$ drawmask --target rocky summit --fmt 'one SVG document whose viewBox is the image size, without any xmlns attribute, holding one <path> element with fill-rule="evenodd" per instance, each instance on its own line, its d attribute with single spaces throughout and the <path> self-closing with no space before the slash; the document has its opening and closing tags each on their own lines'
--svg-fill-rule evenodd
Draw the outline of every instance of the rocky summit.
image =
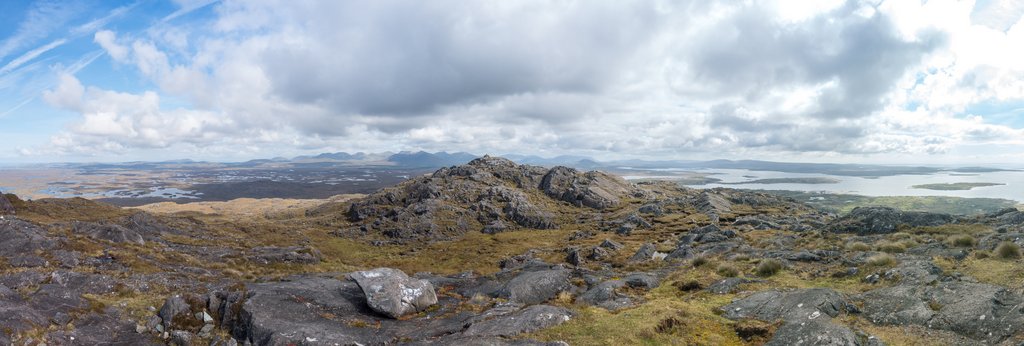
<svg viewBox="0 0 1024 346">
<path fill-rule="evenodd" d="M 689 189 L 667 182 L 631 183 L 611 174 L 516 164 L 503 158 L 485 156 L 463 165 L 444 168 L 352 200 L 325 200 L 316 206 L 271 213 L 146 212 L 107 205 L 80 198 L 25 200 L 11 194 L 0 197 L 0 345 L 626 345 L 1020 345 L 1024 340 L 1024 270 L 1020 246 L 1024 244 L 1024 212 L 1012 208 L 984 215 L 958 216 L 866 206 L 841 215 L 776 195 L 732 189 Z"/>
</svg>

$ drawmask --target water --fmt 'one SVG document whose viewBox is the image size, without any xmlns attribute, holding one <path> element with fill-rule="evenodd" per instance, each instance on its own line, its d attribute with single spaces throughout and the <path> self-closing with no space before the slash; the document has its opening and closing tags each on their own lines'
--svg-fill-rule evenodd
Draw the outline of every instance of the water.
<svg viewBox="0 0 1024 346">
<path fill-rule="evenodd" d="M 722 180 L 722 182 L 702 185 L 687 185 L 696 188 L 706 188 L 721 187 L 742 189 L 781 190 L 853 194 L 871 196 L 942 196 L 984 198 L 999 198 L 1024 202 L 1024 172 L 1014 171 L 971 173 L 942 172 L 924 175 L 900 175 L 877 177 L 862 177 L 840 176 L 824 174 L 789 173 L 770 171 L 757 171 L 738 169 L 709 169 L 683 170 L 667 169 L 660 172 L 689 172 L 703 174 Z M 933 190 L 912 188 L 914 185 L 964 182 L 989 183 L 1001 183 L 1006 185 L 973 188 L 969 190 Z M 830 178 L 839 181 L 833 184 L 803 184 L 793 183 L 771 184 L 741 184 L 746 181 L 773 178 Z M 649 176 L 627 176 L 627 178 L 652 178 Z M 658 178 L 672 177 L 665 175 Z"/>
</svg>

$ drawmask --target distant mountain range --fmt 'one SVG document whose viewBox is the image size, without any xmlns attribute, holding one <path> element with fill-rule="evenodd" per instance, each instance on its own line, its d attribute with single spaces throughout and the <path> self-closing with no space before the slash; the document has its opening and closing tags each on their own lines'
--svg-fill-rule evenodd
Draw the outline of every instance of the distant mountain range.
<svg viewBox="0 0 1024 346">
<path fill-rule="evenodd" d="M 632 171 L 656 170 L 665 168 L 688 170 L 717 169 L 737 169 L 791 173 L 811 173 L 844 176 L 876 177 L 897 175 L 930 174 L 938 172 L 973 173 L 1004 171 L 1009 169 L 982 167 L 949 167 L 816 163 L 795 163 L 749 160 L 716 160 L 704 161 L 670 160 L 653 161 L 649 160 L 624 160 L 600 161 L 584 156 L 559 156 L 548 158 L 532 155 L 506 154 L 501 156 L 521 164 L 548 166 L 562 165 L 584 170 Z M 121 168 L 126 169 L 173 169 L 186 167 L 227 168 L 283 168 L 292 167 L 315 168 L 370 166 L 390 166 L 403 169 L 421 169 L 425 170 L 464 164 L 480 156 L 464 152 L 414 152 L 405 151 L 397 153 L 388 152 L 378 153 L 354 153 L 340 152 L 285 158 L 259 159 L 242 162 L 226 163 L 195 161 L 186 159 L 157 162 L 140 162 L 81 164 L 58 164 L 57 166 L 91 169 Z"/>
</svg>

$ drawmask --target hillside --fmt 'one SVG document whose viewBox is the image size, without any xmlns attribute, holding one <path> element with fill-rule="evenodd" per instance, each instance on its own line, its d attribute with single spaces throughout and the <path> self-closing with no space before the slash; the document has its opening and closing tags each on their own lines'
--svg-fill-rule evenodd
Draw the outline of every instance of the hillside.
<svg viewBox="0 0 1024 346">
<path fill-rule="evenodd" d="M 354 344 L 610 345 L 631 344 L 772 345 L 845 345 L 1018 344 L 1024 340 L 1023 264 L 1019 247 L 1024 240 L 1024 212 L 1012 209 L 971 217 L 862 206 L 840 216 L 781 196 L 730 189 L 688 189 L 669 182 L 632 183 L 607 173 L 523 165 L 501 158 L 485 156 L 364 195 L 300 201 L 248 199 L 183 206 L 167 205 L 121 208 L 83 199 L 44 199 L 28 201 L 4 194 L 0 203 L 0 344 L 39 344 L 317 345 Z"/>
</svg>

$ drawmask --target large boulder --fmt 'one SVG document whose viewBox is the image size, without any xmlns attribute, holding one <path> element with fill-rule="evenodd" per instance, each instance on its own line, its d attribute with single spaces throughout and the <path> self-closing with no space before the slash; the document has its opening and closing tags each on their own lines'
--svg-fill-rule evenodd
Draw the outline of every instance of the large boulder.
<svg viewBox="0 0 1024 346">
<path fill-rule="evenodd" d="M 561 200 L 577 206 L 583 206 L 595 209 L 602 209 L 616 206 L 620 203 L 622 198 L 632 195 L 635 189 L 631 184 L 620 177 L 601 172 L 594 171 L 582 173 L 572 168 L 557 166 L 548 171 L 541 181 L 540 188 L 544 193 L 553 198 Z"/>
<path fill-rule="evenodd" d="M 572 313 L 567 309 L 545 305 L 535 305 L 500 317 L 473 323 L 462 333 L 467 336 L 486 336 L 513 337 L 523 333 L 527 333 L 547 328 L 561 324 L 571 319 Z"/>
<path fill-rule="evenodd" d="M 389 268 L 379 268 L 371 270 L 358 272 L 349 275 L 359 285 L 366 297 L 367 304 L 375 311 L 391 318 L 397 318 L 426 309 L 438 301 L 432 284 L 428 281 L 411 278 L 400 270 Z"/>
<path fill-rule="evenodd" d="M 0 256 L 9 256 L 31 254 L 38 250 L 48 250 L 52 249 L 58 245 L 56 241 L 48 237 L 47 232 L 43 229 L 31 223 L 16 219 L 0 219 Z"/>
<path fill-rule="evenodd" d="M 558 295 L 559 293 L 570 289 L 569 276 L 571 271 L 564 269 L 559 268 L 555 269 L 522 272 L 504 285 L 498 292 L 498 296 L 514 302 L 530 305 L 542 303 Z"/>
</svg>

